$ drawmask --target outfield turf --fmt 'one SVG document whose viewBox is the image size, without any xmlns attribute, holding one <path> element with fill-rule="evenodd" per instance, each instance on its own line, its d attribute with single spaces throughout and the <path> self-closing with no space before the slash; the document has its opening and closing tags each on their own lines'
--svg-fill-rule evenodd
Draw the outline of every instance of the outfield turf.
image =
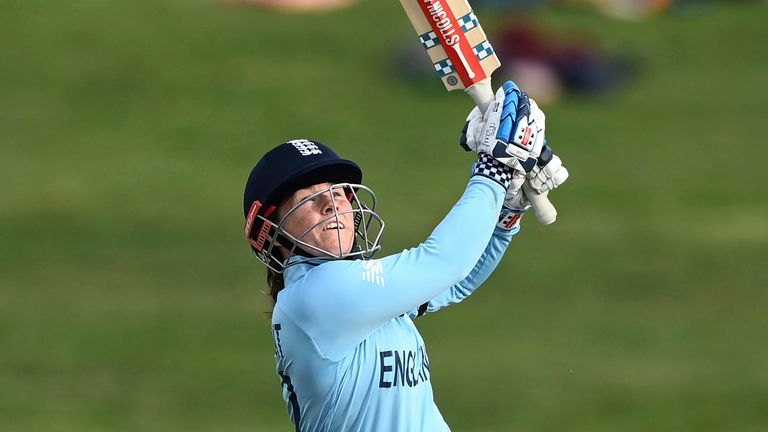
<svg viewBox="0 0 768 432">
<path fill-rule="evenodd" d="M 455 144 L 470 102 L 463 94 L 446 94 L 437 79 L 406 83 L 393 74 L 392 55 L 417 40 L 397 1 L 369 0 L 333 15 L 296 16 L 217 6 L 212 0 L 78 1 L 3 0 L 0 9 L 0 185 L 0 431 L 291 431 L 273 364 L 262 271 L 242 240 L 242 186 L 251 166 L 265 149 L 292 137 L 315 137 L 365 167 L 365 182 L 377 192 L 387 227 L 384 253 L 393 253 L 422 241 L 463 190 L 471 158 Z M 429 350 L 436 400 L 454 431 L 756 432 L 768 430 L 768 182 L 766 178 L 768 122 L 768 11 L 764 5 L 696 8 L 638 23 L 612 22 L 589 11 L 540 9 L 534 14 L 552 31 L 592 33 L 609 50 L 634 53 L 644 67 L 633 84 L 601 98 L 572 97 L 546 107 L 549 139 L 572 172 L 569 182 L 553 195 L 561 216 L 555 225 L 542 229 L 529 217 L 501 267 L 481 291 L 461 305 L 418 321 Z M 487 28 L 500 25 L 502 18 L 480 11 Z"/>
</svg>

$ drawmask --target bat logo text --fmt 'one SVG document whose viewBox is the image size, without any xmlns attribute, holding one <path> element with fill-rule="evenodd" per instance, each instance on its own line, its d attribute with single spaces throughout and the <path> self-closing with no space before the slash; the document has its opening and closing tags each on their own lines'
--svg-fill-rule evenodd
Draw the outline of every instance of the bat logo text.
<svg viewBox="0 0 768 432">
<path fill-rule="evenodd" d="M 427 9 L 440 32 L 449 46 L 452 46 L 460 42 L 460 36 L 456 34 L 456 30 L 446 12 L 441 2 L 442 1 L 427 0 L 423 0 L 423 4 L 427 5 Z"/>
</svg>

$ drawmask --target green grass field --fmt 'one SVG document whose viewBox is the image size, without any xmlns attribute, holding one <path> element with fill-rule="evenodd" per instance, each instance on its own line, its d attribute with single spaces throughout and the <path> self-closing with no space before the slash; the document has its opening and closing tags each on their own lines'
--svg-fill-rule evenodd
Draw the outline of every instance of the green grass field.
<svg viewBox="0 0 768 432">
<path fill-rule="evenodd" d="M 242 240 L 242 187 L 251 166 L 266 149 L 287 139 L 308 136 L 327 143 L 365 167 L 366 183 L 378 193 L 387 225 L 384 253 L 393 253 L 422 241 L 461 193 L 472 157 L 457 149 L 457 135 L 470 105 L 465 95 L 445 93 L 437 79 L 407 84 L 392 73 L 391 58 L 399 47 L 417 42 L 398 2 L 369 0 L 336 14 L 297 16 L 218 6 L 212 0 L 76 1 L 4 0 L 0 6 L 0 185 L 0 431 L 291 431 L 274 370 L 262 270 Z M 639 23 L 613 22 L 583 9 L 537 10 L 536 17 L 552 31 L 586 31 L 611 49 L 635 52 L 644 64 L 642 75 L 615 94 L 591 99 L 573 97 L 547 107 L 547 135 L 572 172 L 569 182 L 552 196 L 561 214 L 557 224 L 542 229 L 530 217 L 492 280 L 467 302 L 418 322 L 429 349 L 436 400 L 455 431 L 755 432 L 768 430 L 768 186 L 766 179 L 768 120 L 768 9 L 761 5 L 690 9 Z M 499 26 L 501 18 L 480 12 L 487 27 Z"/>
</svg>

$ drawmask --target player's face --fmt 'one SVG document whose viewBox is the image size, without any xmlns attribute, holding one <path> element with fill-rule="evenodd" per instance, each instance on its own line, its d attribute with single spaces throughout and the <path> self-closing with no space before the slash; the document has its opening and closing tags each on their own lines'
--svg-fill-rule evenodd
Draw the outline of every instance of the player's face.
<svg viewBox="0 0 768 432">
<path fill-rule="evenodd" d="M 280 205 L 278 209 L 278 215 L 281 219 L 297 204 L 302 203 L 286 217 L 282 228 L 294 237 L 313 246 L 328 252 L 332 257 L 351 252 L 355 235 L 354 219 L 351 205 L 342 188 L 334 188 L 328 191 L 332 183 L 321 183 L 297 191 Z M 324 256 L 327 255 L 311 248 L 303 248 L 310 254 L 314 256 Z"/>
</svg>

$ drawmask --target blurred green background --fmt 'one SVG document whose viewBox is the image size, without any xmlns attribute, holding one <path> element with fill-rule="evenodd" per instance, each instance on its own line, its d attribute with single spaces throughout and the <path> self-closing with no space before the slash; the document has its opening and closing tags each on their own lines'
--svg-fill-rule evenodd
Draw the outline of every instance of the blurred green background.
<svg viewBox="0 0 768 432">
<path fill-rule="evenodd" d="M 392 59 L 401 47 L 418 42 L 397 1 L 368 0 L 333 14 L 295 15 L 223 6 L 208 0 L 69 1 L 5 0 L 0 5 L 0 210 L 0 431 L 291 431 L 273 361 L 263 271 L 242 240 L 242 187 L 252 164 L 270 147 L 291 138 L 312 136 L 363 165 L 367 184 L 376 190 L 387 225 L 384 254 L 393 253 L 423 240 L 463 190 L 472 157 L 458 149 L 455 141 L 471 102 L 462 94 L 446 94 L 438 80 L 404 81 L 395 74 Z M 429 350 L 436 400 L 447 422 L 457 431 L 768 431 L 768 183 L 766 179 L 768 120 L 768 15 L 764 5 L 735 3 L 677 12 L 637 22 L 614 21 L 581 7 L 535 9 L 533 16 L 551 31 L 588 31 L 608 49 L 630 50 L 643 60 L 642 74 L 620 90 L 597 98 L 571 96 L 546 106 L 548 136 L 571 171 L 570 181 L 552 197 L 561 212 L 557 224 L 542 229 L 529 217 L 500 268 L 482 290 L 463 304 L 418 321 Z M 479 12 L 488 29 L 501 25 L 500 14 Z"/>
</svg>

